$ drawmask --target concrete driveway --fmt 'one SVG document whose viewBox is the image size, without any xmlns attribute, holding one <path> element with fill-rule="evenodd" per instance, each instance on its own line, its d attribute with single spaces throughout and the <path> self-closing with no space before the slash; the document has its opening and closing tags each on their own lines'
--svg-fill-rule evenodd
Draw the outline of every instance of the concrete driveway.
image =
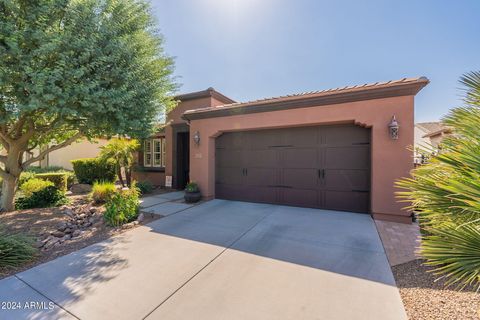
<svg viewBox="0 0 480 320">
<path fill-rule="evenodd" d="M 181 211 L 134 230 L 0 281 L 0 296 L 2 301 L 43 301 L 46 307 L 5 311 L 0 309 L 0 319 L 209 319 L 406 319 L 406 315 L 374 223 L 368 215 L 271 205 L 214 200 Z"/>
</svg>

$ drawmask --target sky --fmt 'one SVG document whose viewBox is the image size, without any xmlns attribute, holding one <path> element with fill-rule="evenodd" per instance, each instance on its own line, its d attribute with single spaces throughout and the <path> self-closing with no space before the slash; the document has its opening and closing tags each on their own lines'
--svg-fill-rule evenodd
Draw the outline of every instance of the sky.
<svg viewBox="0 0 480 320">
<path fill-rule="evenodd" d="M 165 51 L 175 58 L 175 79 L 181 86 L 178 93 L 197 91 L 211 87 L 237 101 L 244 101 L 295 93 L 421 76 L 425 76 L 432 82 L 418 94 L 415 101 L 415 122 L 437 121 L 451 108 L 462 104 L 462 90 L 458 80 L 462 74 L 480 69 L 480 0 L 404 0 L 400 1 L 378 0 L 315 0 L 151 0 L 153 11 L 165 40 Z"/>
</svg>

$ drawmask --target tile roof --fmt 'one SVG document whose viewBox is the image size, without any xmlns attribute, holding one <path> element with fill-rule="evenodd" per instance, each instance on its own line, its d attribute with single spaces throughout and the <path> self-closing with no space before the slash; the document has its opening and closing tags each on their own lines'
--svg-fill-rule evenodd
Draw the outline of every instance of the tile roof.
<svg viewBox="0 0 480 320">
<path fill-rule="evenodd" d="M 442 123 L 438 121 L 439 122 L 429 122 L 417 123 L 414 125 L 421 129 L 426 133 L 428 133 L 440 130 L 444 128 L 443 124 Z"/>
<path fill-rule="evenodd" d="M 415 86 L 414 93 L 415 94 L 422 88 L 430 82 L 426 77 L 417 77 L 415 78 L 403 78 L 403 79 L 352 86 L 348 86 L 331 89 L 316 91 L 305 92 L 281 96 L 261 99 L 244 102 L 237 102 L 214 107 L 189 110 L 184 113 L 185 116 L 198 113 L 206 113 L 214 111 L 225 110 L 243 107 L 258 106 L 280 102 L 286 102 L 314 98 L 331 97 L 336 96 L 347 95 L 353 93 L 363 93 L 367 94 L 374 91 L 384 89 L 393 89 L 402 87 Z"/>
</svg>

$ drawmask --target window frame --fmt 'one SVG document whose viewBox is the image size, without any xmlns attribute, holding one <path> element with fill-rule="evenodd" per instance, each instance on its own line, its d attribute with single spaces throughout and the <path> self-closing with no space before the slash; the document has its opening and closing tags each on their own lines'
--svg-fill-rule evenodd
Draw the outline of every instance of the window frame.
<svg viewBox="0 0 480 320">
<path fill-rule="evenodd" d="M 166 154 L 166 141 L 165 137 L 155 137 L 157 138 L 152 138 L 144 140 L 143 161 L 143 166 L 147 168 L 165 168 Z M 159 155 L 159 163 L 156 163 L 156 156 Z M 147 163 L 148 154 L 150 157 L 150 163 Z M 158 152 L 156 147 L 159 146 Z M 149 143 L 149 148 L 146 147 Z"/>
<path fill-rule="evenodd" d="M 153 162 L 152 147 L 152 141 L 151 139 L 147 139 L 144 141 L 143 156 L 143 166 L 146 167 L 151 167 Z M 147 163 L 148 156 L 146 155 L 150 155 L 150 163 Z M 149 147 L 147 147 L 147 144 L 149 144 Z"/>
</svg>

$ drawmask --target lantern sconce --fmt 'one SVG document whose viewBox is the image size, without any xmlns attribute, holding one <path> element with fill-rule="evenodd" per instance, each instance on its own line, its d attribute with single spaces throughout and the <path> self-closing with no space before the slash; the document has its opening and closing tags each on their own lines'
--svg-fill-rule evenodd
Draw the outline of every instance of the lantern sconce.
<svg viewBox="0 0 480 320">
<path fill-rule="evenodd" d="M 193 139 L 194 143 L 198 146 L 200 142 L 200 135 L 199 131 L 196 131 L 193 136 Z"/>
<path fill-rule="evenodd" d="M 393 115 L 391 120 L 388 126 L 390 137 L 393 140 L 397 140 L 399 135 L 399 124 L 396 119 L 395 115 Z"/>
</svg>

